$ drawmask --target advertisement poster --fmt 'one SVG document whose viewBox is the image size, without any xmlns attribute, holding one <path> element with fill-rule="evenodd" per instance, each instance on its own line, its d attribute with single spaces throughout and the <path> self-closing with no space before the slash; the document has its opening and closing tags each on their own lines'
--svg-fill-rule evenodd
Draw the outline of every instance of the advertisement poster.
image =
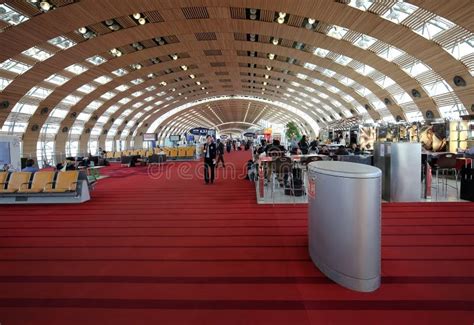
<svg viewBox="0 0 474 325">
<path fill-rule="evenodd" d="M 374 127 L 362 127 L 360 130 L 360 136 L 359 140 L 361 149 L 373 150 L 375 139 L 376 141 L 376 131 Z"/>
<path fill-rule="evenodd" d="M 426 125 L 421 128 L 419 137 L 423 148 L 428 151 L 439 152 L 446 151 L 447 141 L 447 134 L 446 125 L 443 123 L 440 124 Z"/>
</svg>

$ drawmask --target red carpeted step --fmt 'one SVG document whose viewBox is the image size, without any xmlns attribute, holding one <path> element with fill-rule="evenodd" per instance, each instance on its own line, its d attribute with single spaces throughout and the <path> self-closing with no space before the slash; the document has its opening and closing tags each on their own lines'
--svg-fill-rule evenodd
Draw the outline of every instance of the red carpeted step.
<svg viewBox="0 0 474 325">
<path fill-rule="evenodd" d="M 234 152 L 225 155 L 228 169 L 219 168 L 215 185 L 205 185 L 202 179 L 202 162 L 171 162 L 163 168 L 121 168 L 117 164 L 100 171 L 110 177 L 100 181 L 90 202 L 79 205 L 3 206 L 0 215 L 0 324 L 11 324 L 248 324 L 471 324 L 473 319 L 474 290 L 474 205 L 470 203 L 415 203 L 383 204 L 382 234 L 382 287 L 374 293 L 366 294 L 349 291 L 326 279 L 309 260 L 307 250 L 307 207 L 299 205 L 257 205 L 253 184 L 243 178 L 249 152 Z"/>
</svg>

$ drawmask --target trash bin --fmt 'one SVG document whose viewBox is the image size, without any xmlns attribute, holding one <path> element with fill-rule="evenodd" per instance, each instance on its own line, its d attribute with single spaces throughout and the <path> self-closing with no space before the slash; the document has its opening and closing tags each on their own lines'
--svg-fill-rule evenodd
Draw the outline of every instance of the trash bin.
<svg viewBox="0 0 474 325">
<path fill-rule="evenodd" d="M 309 181 L 308 198 L 309 204 L 308 227 L 309 253 L 313 262 L 324 274 L 337 283 L 345 287 L 356 291 L 367 292 L 374 291 L 380 286 L 381 272 L 381 170 L 372 166 L 356 163 L 333 161 L 317 161 L 309 164 Z"/>
</svg>

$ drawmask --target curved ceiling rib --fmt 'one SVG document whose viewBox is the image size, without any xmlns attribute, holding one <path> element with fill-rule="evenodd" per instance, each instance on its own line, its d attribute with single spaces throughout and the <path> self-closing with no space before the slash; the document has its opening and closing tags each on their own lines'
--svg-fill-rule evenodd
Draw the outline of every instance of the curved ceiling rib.
<svg viewBox="0 0 474 325">
<path fill-rule="evenodd" d="M 0 46 L 5 49 L 0 55 L 1 67 L 10 67 L 17 62 L 21 63 L 9 70 L 0 70 L 1 101 L 8 100 L 11 107 L 0 111 L 0 122 L 3 131 L 23 133 L 24 148 L 30 153 L 46 143 L 55 142 L 59 152 L 75 140 L 82 149 L 88 148 L 91 141 L 103 142 L 110 138 L 131 141 L 163 117 L 184 105 L 215 96 L 236 94 L 255 96 L 300 107 L 300 112 L 312 123 L 324 124 L 335 119 L 359 115 L 364 119 L 392 121 L 396 118 L 411 120 L 422 118 L 428 110 L 438 116 L 452 114 L 450 110 L 466 112 L 474 101 L 473 65 L 469 56 L 450 53 L 465 43 L 474 48 L 472 16 L 474 5 L 467 0 L 457 0 L 438 4 L 422 0 L 399 2 L 375 2 L 371 0 L 331 1 L 298 1 L 298 5 L 257 0 L 250 5 L 259 12 L 256 20 L 248 19 L 248 4 L 244 1 L 229 1 L 216 6 L 212 0 L 163 2 L 140 0 L 125 2 L 83 0 L 31 18 L 0 33 Z M 216 126 L 222 115 L 221 111 L 209 120 L 200 116 L 203 108 L 191 107 L 177 116 L 176 131 L 193 124 L 178 122 L 187 118 Z M 76 41 L 76 45 L 62 50 L 49 43 L 59 36 L 66 36 Z M 99 35 L 84 41 L 75 31 L 85 26 Z M 112 18 L 123 27 L 113 33 L 101 23 Z M 144 13 L 147 23 L 139 26 L 130 16 L 136 12 Z M 43 50 L 50 53 L 36 59 L 29 57 L 31 53 Z M 453 80 L 455 76 L 462 77 L 466 85 L 457 87 Z M 283 24 L 276 23 L 278 12 L 286 12 Z M 125 54 L 119 57 L 111 54 L 110 49 L 118 49 Z M 444 24 L 445 31 L 434 30 L 434 23 Z M 290 117 L 299 120 L 295 114 L 280 116 L 280 122 Z M 160 63 L 150 65 L 150 59 L 161 57 Z M 316 22 L 308 28 L 308 18 L 313 18 Z M 7 1 L 6 5 L 15 8 L 15 1 Z M 166 44 L 158 44 L 157 38 L 166 39 Z M 70 72 L 83 66 L 87 71 Z M 463 53 L 474 53 L 470 48 L 464 48 Z M 211 99 L 210 110 L 217 108 Z M 130 45 L 138 42 L 134 50 Z M 172 117 L 165 122 L 171 125 Z"/>
</svg>

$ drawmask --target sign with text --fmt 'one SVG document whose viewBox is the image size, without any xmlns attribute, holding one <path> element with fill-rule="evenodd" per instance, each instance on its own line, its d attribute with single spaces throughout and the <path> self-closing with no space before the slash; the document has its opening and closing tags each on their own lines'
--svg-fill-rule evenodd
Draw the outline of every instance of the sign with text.
<svg viewBox="0 0 474 325">
<path fill-rule="evenodd" d="M 199 135 L 204 136 L 208 134 L 209 130 L 210 129 L 206 128 L 199 127 L 197 128 L 193 128 L 188 132 L 194 135 Z"/>
<path fill-rule="evenodd" d="M 143 141 L 156 141 L 157 139 L 157 134 L 155 133 L 144 133 L 143 136 Z"/>
</svg>

